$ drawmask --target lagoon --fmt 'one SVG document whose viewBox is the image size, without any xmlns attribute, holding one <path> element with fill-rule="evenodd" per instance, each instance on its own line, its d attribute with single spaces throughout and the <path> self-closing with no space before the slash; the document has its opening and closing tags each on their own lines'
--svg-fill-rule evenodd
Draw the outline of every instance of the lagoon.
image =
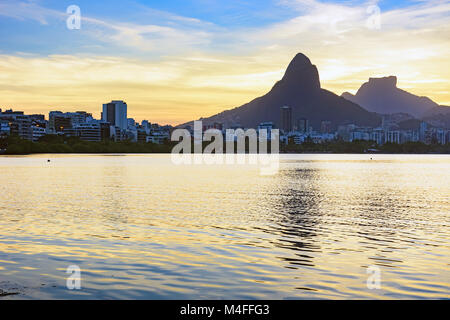
<svg viewBox="0 0 450 320">
<path fill-rule="evenodd" d="M 169 155 L 63 155 L 0 156 L 0 291 L 14 293 L 0 299 L 335 299 L 450 298 L 450 155 L 290 155 L 281 155 L 279 172 L 265 177 L 255 166 L 197 165 L 174 166 Z M 81 270 L 81 290 L 67 290 L 67 267 L 77 265 Z M 367 282 L 374 268 L 380 272 L 380 289 L 368 289 Z"/>
</svg>

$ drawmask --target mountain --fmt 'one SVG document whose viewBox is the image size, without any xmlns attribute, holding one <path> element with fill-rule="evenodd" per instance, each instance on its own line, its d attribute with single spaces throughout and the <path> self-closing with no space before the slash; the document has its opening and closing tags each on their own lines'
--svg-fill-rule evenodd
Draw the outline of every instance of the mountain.
<svg viewBox="0 0 450 320">
<path fill-rule="evenodd" d="M 256 128 L 261 122 L 272 121 L 279 128 L 281 123 L 280 114 L 280 108 L 289 105 L 292 109 L 292 119 L 294 124 L 297 119 L 304 118 L 308 119 L 310 124 L 314 129 L 319 129 L 323 120 L 331 121 L 331 127 L 335 128 L 341 123 L 353 123 L 359 125 L 376 126 L 381 122 L 378 115 L 367 111 L 358 105 L 331 92 L 321 88 L 318 70 L 305 55 L 298 53 L 290 63 L 282 79 L 276 83 L 268 93 L 248 103 L 234 109 L 225 111 L 214 116 L 201 120 L 205 123 L 222 122 L 228 127 L 235 125 L 247 128 Z"/>
<path fill-rule="evenodd" d="M 381 114 L 406 113 L 410 114 L 418 118 L 420 118 L 438 106 L 437 104 L 427 97 L 419 97 L 401 89 L 397 88 L 397 79 L 394 75 L 389 77 L 377 78 L 370 78 L 368 82 L 364 83 L 357 92 L 355 96 L 347 92 L 343 93 L 341 96 L 348 100 L 358 104 L 369 111 Z"/>
<path fill-rule="evenodd" d="M 440 105 L 440 106 L 434 108 L 426 112 L 422 118 L 425 121 L 434 126 L 439 127 L 450 129 L 450 107 L 448 106 L 444 106 Z"/>
<path fill-rule="evenodd" d="M 427 111 L 423 116 L 424 117 L 443 116 L 449 116 L 450 114 L 450 106 L 446 106 L 440 105 L 438 106 L 433 108 Z"/>
</svg>

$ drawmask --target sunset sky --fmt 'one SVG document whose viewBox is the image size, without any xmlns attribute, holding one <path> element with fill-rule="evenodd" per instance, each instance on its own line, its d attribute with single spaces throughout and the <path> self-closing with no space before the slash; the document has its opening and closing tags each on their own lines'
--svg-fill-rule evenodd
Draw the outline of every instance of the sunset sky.
<svg viewBox="0 0 450 320">
<path fill-rule="evenodd" d="M 128 102 L 128 116 L 140 120 L 147 119 L 152 122 L 176 124 L 214 114 L 243 104 L 267 92 L 282 75 L 289 62 L 297 52 L 305 53 L 318 68 L 323 87 L 339 94 L 345 91 L 355 92 L 370 77 L 397 75 L 399 87 L 415 94 L 427 96 L 440 104 L 450 105 L 450 1 L 386 1 L 238 0 L 91 1 L 82 0 L 60 1 L 20 1 L 0 0 L 0 109 L 11 108 L 31 113 L 47 113 L 51 110 L 71 111 L 85 110 L 99 117 L 102 103 L 119 99 Z M 65 11 L 72 4 L 81 8 L 81 30 L 69 30 L 65 24 L 69 15 Z M 375 4 L 381 11 L 379 29 L 376 24 Z"/>
</svg>

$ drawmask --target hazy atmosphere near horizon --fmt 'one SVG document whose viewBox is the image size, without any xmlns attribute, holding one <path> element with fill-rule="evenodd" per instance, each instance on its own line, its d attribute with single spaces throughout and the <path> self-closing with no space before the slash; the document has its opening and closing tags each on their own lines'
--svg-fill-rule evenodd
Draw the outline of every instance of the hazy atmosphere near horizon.
<svg viewBox="0 0 450 320">
<path fill-rule="evenodd" d="M 17 1 L 7 0 L 0 3 L 0 105 L 33 113 L 47 113 L 51 110 L 85 110 L 99 117 L 99 105 L 113 99 L 124 99 L 132 109 L 129 115 L 137 120 L 150 119 L 158 123 L 175 125 L 239 106 L 267 92 L 282 76 L 287 65 L 297 52 L 305 53 L 319 69 L 322 86 L 339 95 L 346 91 L 353 93 L 371 77 L 398 76 L 398 87 L 420 96 L 427 96 L 440 105 L 450 105 L 450 95 L 448 84 L 450 77 L 449 1 L 329 1 L 307 0 L 219 1 L 211 0 L 159 1 L 83 1 Z M 71 30 L 66 27 L 67 14 L 65 9 L 74 4 L 81 8 L 81 28 Z"/>
<path fill-rule="evenodd" d="M 22 308 L 5 300 L 149 300 L 142 305 L 149 316 L 162 312 L 167 319 L 270 319 L 290 319 L 282 314 L 307 314 L 303 306 L 311 306 L 318 316 L 322 310 L 336 310 L 339 304 L 322 307 L 326 300 L 450 300 L 450 0 L 104 0 L 0 0 L 0 309 L 11 303 L 18 318 Z M 384 313 L 387 308 L 367 305 L 366 309 Z"/>
</svg>

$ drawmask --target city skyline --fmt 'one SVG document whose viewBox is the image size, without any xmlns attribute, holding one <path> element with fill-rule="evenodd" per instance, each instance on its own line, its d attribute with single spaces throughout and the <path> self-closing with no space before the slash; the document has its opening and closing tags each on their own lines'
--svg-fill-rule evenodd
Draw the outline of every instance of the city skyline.
<svg viewBox="0 0 450 320">
<path fill-rule="evenodd" d="M 298 1 L 229 2 L 225 3 L 190 1 L 188 6 L 176 2 L 141 1 L 120 3 L 114 0 L 109 6 L 91 4 L 81 0 L 77 4 L 81 9 L 81 30 L 67 30 L 66 25 L 68 1 L 8 1 L 0 3 L 0 32 L 3 42 L 0 52 L 0 65 L 2 72 L 0 79 L 0 98 L 2 109 L 11 108 L 29 113 L 47 113 L 52 110 L 68 111 L 81 108 L 99 118 L 99 105 L 108 100 L 124 99 L 134 110 L 133 116 L 136 120 L 151 119 L 156 122 L 175 125 L 236 107 L 266 92 L 282 75 L 286 64 L 297 51 L 304 51 L 312 59 L 321 71 L 322 86 L 340 95 L 345 91 L 354 93 L 368 78 L 395 75 L 399 80 L 398 87 L 417 95 L 426 96 L 443 105 L 450 105 L 449 78 L 448 14 L 450 6 L 449 1 L 411 2 L 377 1 L 366 2 L 354 1 L 347 3 L 304 0 Z M 380 8 L 380 27 L 367 27 L 368 19 L 375 14 L 374 8 Z"/>
<path fill-rule="evenodd" d="M 170 141 L 175 141 L 171 137 L 172 129 L 186 130 L 191 134 L 195 131 L 196 126 L 204 131 L 211 129 L 218 130 L 224 136 L 230 135 L 234 137 L 237 127 L 218 122 L 208 122 L 197 121 L 192 127 L 189 123 L 176 129 L 170 125 L 162 125 L 144 119 L 139 123 L 133 118 L 128 118 L 127 113 L 128 109 L 126 101 L 114 100 L 102 105 L 101 119 L 97 119 L 90 113 L 83 111 L 62 112 L 58 111 L 49 111 L 48 121 L 43 114 L 26 115 L 23 111 L 9 109 L 5 110 L 0 109 L 0 137 L 7 140 L 9 136 L 17 136 L 22 139 L 39 142 L 47 136 L 58 136 L 68 138 L 78 138 L 84 141 L 96 142 L 105 141 L 128 141 L 132 142 L 164 144 Z M 331 142 L 355 142 L 362 141 L 371 142 L 379 146 L 388 143 L 399 144 L 420 142 L 427 144 L 448 145 L 450 140 L 450 130 L 425 121 L 417 119 L 407 113 L 381 114 L 381 123 L 376 126 L 358 125 L 345 121 L 341 123 L 329 120 L 321 120 L 319 129 L 309 125 L 309 119 L 302 117 L 293 119 L 291 106 L 285 105 L 279 108 L 280 128 L 276 126 L 274 121 L 267 121 L 259 123 L 255 128 L 243 128 L 250 130 L 257 129 L 257 136 L 261 136 L 261 129 L 266 132 L 262 139 L 270 140 L 274 129 L 281 129 L 280 142 L 286 145 L 292 144 L 299 145 L 311 143 L 320 144 Z M 371 151 L 380 152 L 376 148 Z"/>
<path fill-rule="evenodd" d="M 273 129 L 281 129 L 280 141 L 287 145 L 293 142 L 298 145 L 309 142 L 322 143 L 333 141 L 372 141 L 379 145 L 386 143 L 394 143 L 399 144 L 413 142 L 446 145 L 450 139 L 450 126 L 448 120 L 449 107 L 438 105 L 429 99 L 421 98 L 396 87 L 397 77 L 371 78 L 361 86 L 356 95 L 344 94 L 345 99 L 321 88 L 318 69 L 304 54 L 298 53 L 291 61 L 282 79 L 265 95 L 231 111 L 226 111 L 209 118 L 201 118 L 200 124 L 189 122 L 181 125 L 176 129 L 187 129 L 191 134 L 193 127 L 203 127 L 204 131 L 211 128 L 218 129 L 224 134 L 227 129 L 243 128 L 248 129 L 267 129 L 269 133 Z M 121 141 L 162 143 L 169 140 L 172 126 L 164 126 L 162 131 L 159 125 L 144 119 L 139 125 L 134 118 L 128 118 L 128 104 L 122 100 L 113 100 L 102 105 L 101 120 L 95 119 L 90 112 L 80 111 L 65 113 L 58 111 L 50 111 L 48 123 L 43 115 L 26 115 L 22 112 L 7 110 L 0 113 L 1 134 L 6 137 L 11 135 L 38 142 L 46 135 L 62 135 L 68 138 L 78 137 L 82 140 L 97 142 L 110 140 Z"/>
</svg>

